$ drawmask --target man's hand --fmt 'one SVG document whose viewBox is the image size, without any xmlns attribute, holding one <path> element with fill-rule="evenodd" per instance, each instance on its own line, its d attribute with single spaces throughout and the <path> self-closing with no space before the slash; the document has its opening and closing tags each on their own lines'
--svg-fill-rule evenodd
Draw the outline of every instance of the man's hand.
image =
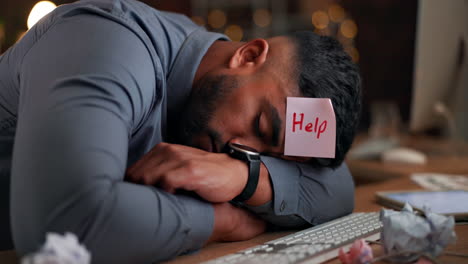
<svg viewBox="0 0 468 264">
<path fill-rule="evenodd" d="M 213 153 L 186 146 L 166 143 L 160 143 L 127 170 L 126 178 L 131 181 L 141 183 L 148 185 L 159 185 L 165 190 L 173 193 L 178 189 L 182 189 L 195 192 L 204 199 L 211 202 L 226 202 L 231 200 L 241 193 L 246 184 L 248 176 L 248 167 L 244 162 L 234 159 L 223 153 Z"/>
<path fill-rule="evenodd" d="M 240 241 L 250 239 L 264 232 L 266 228 L 266 223 L 248 211 L 235 207 L 228 203 L 221 203 L 217 204 L 214 204 L 215 218 L 215 222 L 212 235 L 207 242 L 220 241 Z"/>
</svg>

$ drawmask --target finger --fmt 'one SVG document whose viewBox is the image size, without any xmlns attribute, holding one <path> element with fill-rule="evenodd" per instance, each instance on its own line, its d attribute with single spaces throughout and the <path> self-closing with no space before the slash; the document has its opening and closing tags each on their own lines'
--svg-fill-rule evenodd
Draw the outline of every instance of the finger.
<svg viewBox="0 0 468 264">
<path fill-rule="evenodd" d="M 163 160 L 165 161 L 159 164 L 153 164 L 142 169 L 138 174 L 141 174 L 140 179 L 140 183 L 147 185 L 161 185 L 163 178 L 167 178 L 171 171 L 175 170 L 183 165 L 183 161 L 171 160 Z"/>
<path fill-rule="evenodd" d="M 140 160 L 133 165 L 127 172 L 127 177 L 133 181 L 149 185 L 153 185 L 159 182 L 161 178 L 170 171 L 180 167 L 187 161 L 196 159 L 205 158 L 209 155 L 214 155 L 212 153 L 186 146 L 174 144 L 161 143 L 156 145 L 153 149 Z"/>
<path fill-rule="evenodd" d="M 204 150 L 197 148 L 189 146 L 176 144 L 170 144 L 172 148 L 173 147 L 177 150 L 189 154 L 202 155 L 204 154 L 211 153 Z"/>
<path fill-rule="evenodd" d="M 146 184 L 154 184 L 158 180 L 153 174 L 160 175 L 158 168 L 163 167 L 162 171 L 167 171 L 168 168 L 163 169 L 166 167 L 171 167 L 168 157 L 173 150 L 169 147 L 172 144 L 164 143 L 159 143 L 151 149 L 151 151 L 146 154 L 139 160 L 132 165 L 126 172 L 126 178 L 130 179 L 135 182 Z"/>
<path fill-rule="evenodd" d="M 165 174 L 167 180 L 173 180 L 173 183 L 178 186 L 184 182 L 175 182 L 184 180 L 187 178 L 193 177 L 194 167 L 199 167 L 194 165 L 194 160 L 199 160 L 205 156 L 207 152 L 200 151 L 194 148 L 173 144 L 166 144 L 159 147 L 162 149 L 157 151 L 159 157 L 154 157 L 155 161 L 151 162 L 151 168 L 143 168 L 147 171 L 151 170 L 151 173 L 145 173 L 144 180 L 146 184 L 155 184 L 161 181 Z M 167 177 L 168 172 L 171 172 L 172 177 Z M 182 167 L 186 168 L 182 171 Z"/>
<path fill-rule="evenodd" d="M 197 178 L 198 173 L 196 167 L 195 169 L 194 161 L 185 161 L 187 162 L 181 163 L 179 167 L 171 169 L 164 173 L 160 178 L 161 179 L 160 184 L 164 190 L 169 191 L 173 189 L 183 189 L 189 191 L 195 191 L 196 187 L 200 182 Z"/>
<path fill-rule="evenodd" d="M 127 170 L 126 175 L 131 176 L 137 174 L 138 171 L 146 170 L 150 169 L 147 167 L 149 166 L 153 167 L 163 165 L 166 161 L 175 160 L 187 160 L 210 154 L 214 154 L 209 152 L 195 148 L 176 144 L 163 143 L 159 143 L 148 153 L 144 155 L 141 159 L 136 162 Z M 167 171 L 164 168 L 163 171 Z"/>
<path fill-rule="evenodd" d="M 142 177 L 145 185 L 151 185 L 160 184 L 164 177 L 166 175 L 171 171 L 172 171 L 182 166 L 182 161 L 171 159 L 173 160 L 167 159 L 163 159 L 162 161 L 157 163 L 158 164 L 152 164 L 152 166 L 144 169 L 145 171 L 142 172 L 143 176 Z"/>
<path fill-rule="evenodd" d="M 154 154 L 151 152 L 149 152 L 142 157 L 134 163 L 129 167 L 127 169 L 125 173 L 125 178 L 137 182 L 141 181 L 143 176 L 143 172 L 148 171 L 148 167 L 152 165 L 153 161 L 155 163 L 160 163 L 154 158 Z"/>
</svg>

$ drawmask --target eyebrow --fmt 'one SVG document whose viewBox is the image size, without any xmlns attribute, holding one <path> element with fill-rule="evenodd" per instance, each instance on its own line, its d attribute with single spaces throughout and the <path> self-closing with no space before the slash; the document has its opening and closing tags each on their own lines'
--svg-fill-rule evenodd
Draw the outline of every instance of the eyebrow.
<svg viewBox="0 0 468 264">
<path fill-rule="evenodd" d="M 275 147 L 279 145 L 279 138 L 281 129 L 282 121 L 279 115 L 277 110 L 271 103 L 267 101 L 267 106 L 269 109 L 271 117 L 271 122 L 272 136 L 271 140 L 272 140 L 271 144 Z"/>
</svg>

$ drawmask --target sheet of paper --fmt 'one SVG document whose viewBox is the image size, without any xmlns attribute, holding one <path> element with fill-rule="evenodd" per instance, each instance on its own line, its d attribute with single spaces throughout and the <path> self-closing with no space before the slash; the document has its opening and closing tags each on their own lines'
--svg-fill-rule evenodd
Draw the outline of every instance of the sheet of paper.
<svg viewBox="0 0 468 264">
<path fill-rule="evenodd" d="M 456 235 L 454 231 L 455 222 L 453 216 L 445 216 L 434 213 L 425 208 L 425 217 L 416 215 L 412 208 L 409 204 L 405 204 L 404 208 L 400 211 L 382 209 L 380 215 L 383 226 L 381 233 L 381 240 L 386 254 L 394 255 L 389 260 L 396 263 L 410 263 L 415 261 L 420 257 L 419 253 L 425 253 L 433 257 L 439 256 L 447 245 L 456 241 Z M 411 251 L 414 253 L 407 253 Z"/>
<path fill-rule="evenodd" d="M 430 190 L 468 190 L 468 176 L 461 175 L 457 175 L 434 173 L 415 173 L 411 175 L 411 179 L 418 184 L 424 188 Z"/>
<path fill-rule="evenodd" d="M 21 264 L 91 264 L 91 255 L 84 245 L 80 244 L 76 235 L 67 232 L 63 235 L 55 233 L 48 233 L 46 237 L 46 241 L 38 251 L 28 254 L 21 259 Z"/>
<path fill-rule="evenodd" d="M 331 100 L 328 98 L 315 98 L 287 97 L 286 118 L 285 149 L 284 154 L 288 156 L 316 157 L 329 158 L 335 158 L 336 130 L 336 119 Z"/>
</svg>

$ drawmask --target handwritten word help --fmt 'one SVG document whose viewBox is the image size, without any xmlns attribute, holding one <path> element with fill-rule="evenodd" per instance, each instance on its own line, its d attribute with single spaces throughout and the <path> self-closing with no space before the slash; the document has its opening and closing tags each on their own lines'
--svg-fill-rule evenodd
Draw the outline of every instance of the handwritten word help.
<svg viewBox="0 0 468 264">
<path fill-rule="evenodd" d="M 287 103 L 286 110 L 285 149 L 284 154 L 288 156 L 316 157 L 329 158 L 335 158 L 336 130 L 336 119 L 331 100 L 328 98 L 315 98 L 287 97 Z"/>
<path fill-rule="evenodd" d="M 307 132 L 317 133 L 316 134 L 317 139 L 319 139 L 321 134 L 326 131 L 328 121 L 326 120 L 321 121 L 319 126 L 319 119 L 317 116 L 315 119 L 315 124 L 311 123 L 307 123 L 304 130 Z M 297 118 L 297 113 L 293 113 L 293 119 L 292 132 L 296 132 L 296 126 L 300 130 L 304 129 L 303 128 L 304 118 L 304 113 L 300 113 L 299 116 L 301 117 Z"/>
</svg>

